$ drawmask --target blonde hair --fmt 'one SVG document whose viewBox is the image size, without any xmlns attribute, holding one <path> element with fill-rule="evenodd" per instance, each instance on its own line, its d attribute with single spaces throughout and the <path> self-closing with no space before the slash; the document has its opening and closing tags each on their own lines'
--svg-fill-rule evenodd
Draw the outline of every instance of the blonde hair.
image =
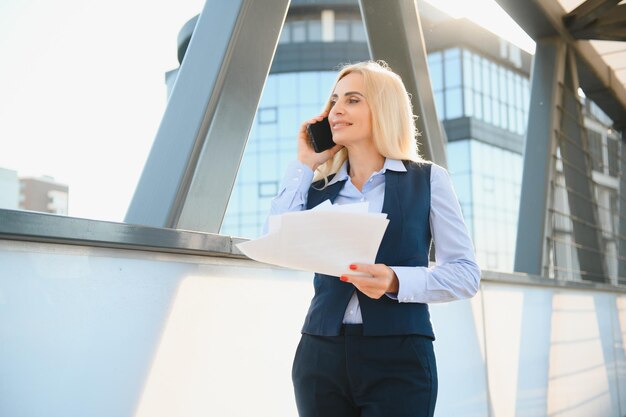
<svg viewBox="0 0 626 417">
<path fill-rule="evenodd" d="M 402 160 L 423 161 L 418 152 L 417 133 L 410 97 L 399 75 L 393 72 L 384 61 L 366 61 L 353 64 L 345 65 L 340 71 L 333 87 L 333 91 L 339 81 L 349 74 L 356 73 L 363 75 L 365 89 L 364 93 L 372 115 L 372 136 L 375 147 L 381 155 L 387 158 Z M 343 148 L 316 170 L 314 180 L 325 179 L 325 186 L 329 175 L 334 174 L 339 170 L 348 157 L 347 149 Z M 330 111 L 332 104 L 329 100 L 324 109 L 326 112 Z"/>
</svg>

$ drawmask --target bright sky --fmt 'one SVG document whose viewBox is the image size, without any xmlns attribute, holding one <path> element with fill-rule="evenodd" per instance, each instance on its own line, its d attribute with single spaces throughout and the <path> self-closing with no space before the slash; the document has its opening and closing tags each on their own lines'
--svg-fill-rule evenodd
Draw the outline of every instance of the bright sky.
<svg viewBox="0 0 626 417">
<path fill-rule="evenodd" d="M 166 104 L 165 72 L 177 67 L 177 36 L 184 23 L 201 11 L 205 0 L 54 0 L 0 0 L 0 56 L 4 57 L 0 70 L 0 166 L 18 171 L 18 175 L 48 175 L 70 186 L 69 215 L 103 220 L 122 221 L 143 167 Z M 534 44 L 492 0 L 427 0 L 455 17 L 466 16 L 526 50 L 534 52 Z"/>
</svg>

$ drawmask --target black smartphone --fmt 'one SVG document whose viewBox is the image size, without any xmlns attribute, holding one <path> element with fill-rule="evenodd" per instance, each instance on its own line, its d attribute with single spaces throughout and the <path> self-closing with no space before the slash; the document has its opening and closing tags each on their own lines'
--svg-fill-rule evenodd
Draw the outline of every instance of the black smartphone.
<svg viewBox="0 0 626 417">
<path fill-rule="evenodd" d="M 322 121 L 312 124 L 308 125 L 307 130 L 313 147 L 316 153 L 319 153 L 331 148 L 335 145 L 332 138 L 332 133 L 327 116 Z"/>
</svg>

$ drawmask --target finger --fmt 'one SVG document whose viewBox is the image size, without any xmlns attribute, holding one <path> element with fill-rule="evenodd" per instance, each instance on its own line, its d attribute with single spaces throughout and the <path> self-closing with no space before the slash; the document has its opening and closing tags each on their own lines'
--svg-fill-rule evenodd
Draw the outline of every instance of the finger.
<svg viewBox="0 0 626 417">
<path fill-rule="evenodd" d="M 355 275 L 347 274 L 343 274 L 340 278 L 341 281 L 351 283 L 358 287 L 359 286 L 364 286 L 368 284 L 372 284 L 371 283 L 372 276 Z"/>
<path fill-rule="evenodd" d="M 375 266 L 377 265 L 369 264 L 364 264 L 354 263 L 349 266 L 350 270 L 354 271 L 368 274 L 373 276 L 375 271 Z"/>
</svg>

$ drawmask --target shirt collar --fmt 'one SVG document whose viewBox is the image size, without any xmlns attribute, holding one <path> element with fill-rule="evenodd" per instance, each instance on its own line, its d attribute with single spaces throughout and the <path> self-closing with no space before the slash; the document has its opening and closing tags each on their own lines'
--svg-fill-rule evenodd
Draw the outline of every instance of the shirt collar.
<svg viewBox="0 0 626 417">
<path fill-rule="evenodd" d="M 387 169 L 388 170 L 399 172 L 406 172 L 407 170 L 404 164 L 401 160 L 386 158 L 383 167 L 377 174 L 385 173 Z M 337 182 L 346 180 L 349 176 L 348 171 L 348 159 L 342 165 L 336 174 L 333 178 L 327 185 L 331 185 Z"/>
</svg>

